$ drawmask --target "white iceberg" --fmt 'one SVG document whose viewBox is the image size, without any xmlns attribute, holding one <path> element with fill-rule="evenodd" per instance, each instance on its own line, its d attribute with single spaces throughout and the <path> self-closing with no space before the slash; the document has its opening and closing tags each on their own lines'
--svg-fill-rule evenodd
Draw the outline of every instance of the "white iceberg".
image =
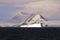
<svg viewBox="0 0 60 40">
<path fill-rule="evenodd" d="M 29 25 L 23 25 L 19 27 L 29 27 L 27 28 L 32 27 L 42 27 L 41 24 L 33 24 Z"/>
<path fill-rule="evenodd" d="M 17 15 L 10 19 L 6 19 L 2 20 L 1 18 L 0 22 L 0 26 L 4 27 L 8 26 L 6 27 L 13 27 L 11 26 L 16 27 L 20 26 L 23 27 L 21 26 L 33 27 L 38 27 L 36 26 L 41 27 L 41 23 L 45 23 L 44 22 L 46 19 L 42 16 L 39 14 L 28 14 L 26 15 L 21 15 L 23 16 Z"/>
</svg>

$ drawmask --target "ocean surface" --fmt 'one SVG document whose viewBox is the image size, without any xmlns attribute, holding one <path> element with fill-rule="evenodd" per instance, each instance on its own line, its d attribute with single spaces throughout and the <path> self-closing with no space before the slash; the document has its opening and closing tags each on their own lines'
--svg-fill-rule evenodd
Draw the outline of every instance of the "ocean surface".
<svg viewBox="0 0 60 40">
<path fill-rule="evenodd" d="M 0 40 L 60 40 L 60 27 L 48 27 L 36 28 L 26 28 L 14 27 L 3 27 L 5 28 L 0 27 Z"/>
</svg>

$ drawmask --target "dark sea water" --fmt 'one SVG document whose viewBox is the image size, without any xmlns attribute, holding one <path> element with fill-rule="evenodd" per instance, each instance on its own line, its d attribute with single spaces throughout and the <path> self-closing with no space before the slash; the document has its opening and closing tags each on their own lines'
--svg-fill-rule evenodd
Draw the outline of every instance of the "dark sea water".
<svg viewBox="0 0 60 40">
<path fill-rule="evenodd" d="M 6 27 L 4 28 L 0 27 L 0 40 L 60 40 L 60 27 L 48 27 L 36 28 L 26 28 L 14 27 Z"/>
</svg>

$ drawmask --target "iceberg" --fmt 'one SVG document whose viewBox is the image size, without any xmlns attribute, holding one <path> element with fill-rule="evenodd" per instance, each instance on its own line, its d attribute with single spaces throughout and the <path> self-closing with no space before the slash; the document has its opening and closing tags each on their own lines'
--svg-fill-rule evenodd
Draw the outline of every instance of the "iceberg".
<svg viewBox="0 0 60 40">
<path fill-rule="evenodd" d="M 32 27 L 42 27 L 41 24 L 33 24 L 29 25 L 23 25 L 19 27 L 29 27 L 27 28 Z"/>
<path fill-rule="evenodd" d="M 26 14 L 28 15 L 24 15 L 20 16 L 22 15 L 17 15 L 10 19 L 6 19 L 2 20 L 1 18 L 0 22 L 0 26 L 4 27 L 8 26 L 6 27 L 20 27 L 18 26 L 22 27 L 26 27 L 24 26 L 31 27 L 38 27 L 36 26 L 41 27 L 41 23 L 45 24 L 44 23 L 45 20 L 46 22 L 46 19 L 42 16 L 39 14 Z M 45 26 L 45 25 L 44 24 L 44 26 Z"/>
</svg>

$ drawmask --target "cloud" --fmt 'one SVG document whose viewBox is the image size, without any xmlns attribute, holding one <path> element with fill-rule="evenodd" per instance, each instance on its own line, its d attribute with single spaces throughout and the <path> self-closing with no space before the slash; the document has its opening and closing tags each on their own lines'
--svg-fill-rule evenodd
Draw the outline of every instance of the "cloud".
<svg viewBox="0 0 60 40">
<path fill-rule="evenodd" d="M 27 13 L 40 13 L 42 15 L 47 18 L 46 18 L 51 19 L 51 18 L 53 19 L 56 18 L 57 19 L 56 17 L 58 16 L 55 17 L 56 14 L 60 15 L 59 13 L 60 13 L 60 4 L 55 1 L 49 1 L 49 0 L 45 0 L 45 1 L 32 2 L 24 5 L 24 8 L 26 9 L 22 10 L 23 12 L 27 12 Z M 51 16 L 54 16 L 53 18 Z M 58 12 L 59 12 L 59 13 Z"/>
<path fill-rule="evenodd" d="M 22 6 L 23 10 L 20 10 L 16 11 L 17 14 L 17 12 L 21 12 L 34 13 L 39 13 L 45 17 L 49 19 L 53 18 L 51 19 L 55 18 L 56 19 L 60 16 L 56 16 L 56 15 L 60 15 L 60 0 L 0 0 L 0 7 L 6 7 L 4 6 L 9 7 L 20 7 L 21 8 Z M 14 13 L 15 13 L 15 12 L 14 12 Z"/>
<path fill-rule="evenodd" d="M 45 23 L 48 25 L 55 25 L 56 27 L 59 26 L 60 26 L 60 20 L 54 20 L 52 21 L 46 21 Z M 57 25 L 58 26 L 56 26 L 56 25 Z"/>
<path fill-rule="evenodd" d="M 5 6 L 5 7 L 10 5 L 11 6 L 19 7 L 22 6 L 22 5 L 30 2 L 38 1 L 40 0 L 0 0 L 0 6 Z"/>
</svg>

